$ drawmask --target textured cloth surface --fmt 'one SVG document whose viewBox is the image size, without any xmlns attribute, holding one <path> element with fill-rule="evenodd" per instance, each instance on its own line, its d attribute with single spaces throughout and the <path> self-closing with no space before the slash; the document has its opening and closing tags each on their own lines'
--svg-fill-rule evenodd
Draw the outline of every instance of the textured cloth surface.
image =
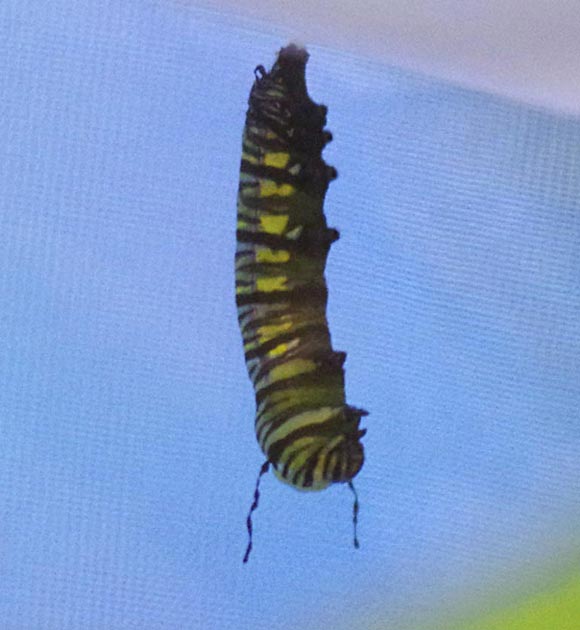
<svg viewBox="0 0 580 630">
<path fill-rule="evenodd" d="M 313 99 L 329 105 L 329 126 L 335 137 L 324 157 L 340 171 L 327 196 L 327 220 L 343 234 L 328 258 L 329 316 L 334 346 L 345 351 L 348 402 L 368 409 L 365 466 L 356 481 L 361 500 L 359 552 L 351 547 L 351 496 L 345 486 L 304 495 L 264 477 L 261 508 L 255 515 L 255 547 L 249 566 L 240 563 L 246 542 L 245 518 L 262 458 L 253 433 L 254 401 L 244 364 L 234 301 L 235 205 L 243 121 L 255 64 L 269 65 L 288 35 L 170 2 L 4 1 L 0 10 L 0 343 L 0 510 L 0 626 L 10 630 L 149 629 L 250 630 L 395 628 L 409 630 L 446 607 L 540 583 L 543 571 L 567 564 L 580 541 L 580 123 L 311 46 L 307 80 Z"/>
</svg>

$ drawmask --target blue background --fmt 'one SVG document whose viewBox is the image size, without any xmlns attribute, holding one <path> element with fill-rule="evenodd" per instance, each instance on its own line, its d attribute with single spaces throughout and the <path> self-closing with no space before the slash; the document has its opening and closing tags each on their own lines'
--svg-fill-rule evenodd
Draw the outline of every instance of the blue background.
<svg viewBox="0 0 580 630">
<path fill-rule="evenodd" d="M 335 137 L 324 156 L 341 174 L 327 194 L 327 220 L 343 234 L 328 258 L 329 316 L 335 348 L 347 351 L 348 402 L 368 409 L 365 466 L 356 481 L 361 501 L 359 552 L 352 549 L 351 496 L 345 486 L 314 494 L 300 494 L 267 476 L 255 520 L 255 547 L 249 566 L 240 563 L 246 543 L 245 518 L 262 456 L 253 436 L 254 397 L 245 370 L 234 302 L 235 208 L 242 127 L 255 64 L 270 66 L 288 33 L 170 2 L 5 1 L 0 9 L 0 510 L 0 626 L 11 630 L 163 628 L 284 630 L 292 629 L 412 628 L 457 603 L 518 589 L 552 563 L 576 557 L 580 535 L 580 122 L 312 46 L 307 77 L 312 98 L 329 106 L 329 126 Z"/>
</svg>

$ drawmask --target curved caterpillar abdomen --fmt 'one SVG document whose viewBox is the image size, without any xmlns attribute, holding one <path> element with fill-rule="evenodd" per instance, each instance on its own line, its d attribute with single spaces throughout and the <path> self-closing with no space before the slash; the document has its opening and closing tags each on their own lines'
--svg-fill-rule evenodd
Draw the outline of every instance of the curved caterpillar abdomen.
<svg viewBox="0 0 580 630">
<path fill-rule="evenodd" d="M 335 482 L 349 482 L 361 469 L 364 459 L 360 419 L 366 412 L 346 404 L 343 365 L 347 354 L 333 350 L 326 316 L 327 292 L 324 271 L 330 246 L 339 236 L 336 230 L 328 227 L 323 210 L 323 201 L 329 182 L 336 177 L 336 170 L 326 164 L 320 153 L 332 137 L 325 129 L 327 107 L 313 103 L 307 93 L 305 79 L 306 51 L 291 45 L 282 49 L 270 73 L 259 65 L 251 92 L 244 133 L 238 201 L 236 268 L 236 299 L 247 367 L 255 391 L 257 407 L 255 425 L 257 440 L 280 480 L 302 490 L 320 490 Z"/>
</svg>

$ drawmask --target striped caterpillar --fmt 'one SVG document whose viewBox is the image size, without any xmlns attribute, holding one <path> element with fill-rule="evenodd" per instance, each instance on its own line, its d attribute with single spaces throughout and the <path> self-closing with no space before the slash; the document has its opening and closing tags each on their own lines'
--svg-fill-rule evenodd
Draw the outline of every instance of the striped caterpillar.
<svg viewBox="0 0 580 630">
<path fill-rule="evenodd" d="M 256 396 L 255 430 L 258 442 L 267 459 L 261 469 L 247 522 L 250 539 L 244 561 L 248 559 L 252 544 L 252 513 L 258 504 L 260 478 L 271 465 L 280 480 L 300 490 L 321 490 L 334 483 L 348 483 L 353 492 L 352 480 L 363 466 L 364 452 L 360 439 L 366 431 L 359 428 L 361 417 L 368 413 L 346 404 L 343 365 L 347 354 L 333 350 L 326 315 L 328 293 L 324 273 L 330 245 L 340 237 L 336 230 L 327 226 L 323 203 L 328 184 L 338 175 L 322 158 L 322 151 L 333 136 L 325 129 L 327 108 L 311 101 L 306 90 L 305 71 L 308 53 L 292 44 L 281 50 L 270 72 L 259 66 L 255 70 L 256 79 L 251 91 L 244 131 L 237 210 L 237 246 L 235 260 L 236 300 L 247 368 Z M 358 500 L 355 492 L 354 516 L 355 547 Z"/>
</svg>

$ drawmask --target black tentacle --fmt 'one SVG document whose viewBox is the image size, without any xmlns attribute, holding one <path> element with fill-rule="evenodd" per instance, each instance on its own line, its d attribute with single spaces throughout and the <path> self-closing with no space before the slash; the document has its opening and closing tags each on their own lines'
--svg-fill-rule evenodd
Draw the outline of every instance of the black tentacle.
<svg viewBox="0 0 580 630">
<path fill-rule="evenodd" d="M 358 495 L 351 480 L 347 483 L 349 487 L 353 493 L 355 498 L 353 506 L 353 529 L 354 533 L 353 538 L 353 543 L 355 548 L 359 550 L 360 546 L 357 534 L 358 517 L 359 509 L 359 504 Z"/>
<path fill-rule="evenodd" d="M 253 534 L 252 513 L 258 508 L 259 502 L 259 485 L 262 476 L 268 472 L 270 463 L 267 459 L 262 465 L 259 474 L 257 478 L 253 501 L 247 517 L 247 526 L 249 537 L 249 542 L 243 559 L 243 563 L 247 563 L 252 549 Z"/>
</svg>

